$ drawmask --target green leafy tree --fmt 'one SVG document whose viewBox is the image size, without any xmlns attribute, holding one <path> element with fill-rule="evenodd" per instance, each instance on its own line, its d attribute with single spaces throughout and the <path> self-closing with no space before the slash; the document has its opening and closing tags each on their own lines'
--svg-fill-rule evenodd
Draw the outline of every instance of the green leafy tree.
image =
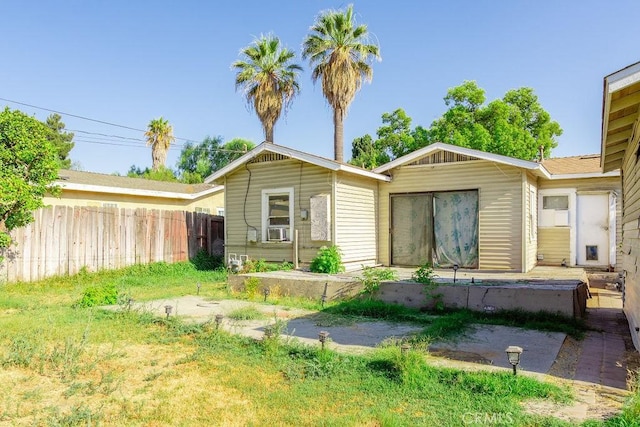
<svg viewBox="0 0 640 427">
<path fill-rule="evenodd" d="M 65 125 L 61 120 L 61 115 L 54 113 L 47 117 L 45 124 L 50 130 L 47 139 L 52 142 L 56 148 L 59 168 L 66 169 L 71 168 L 72 164 L 69 154 L 70 150 L 74 147 L 73 139 L 74 137 L 74 133 L 68 132 L 65 131 Z"/>
<path fill-rule="evenodd" d="M 187 143 L 182 150 L 178 161 L 177 168 L 183 182 L 190 183 L 201 183 L 208 176 L 255 147 L 255 144 L 248 140 L 237 138 L 223 144 L 221 137 L 207 137 L 200 144 Z"/>
<path fill-rule="evenodd" d="M 522 88 L 508 91 L 504 97 L 484 105 L 486 97 L 485 92 L 472 81 L 466 81 L 461 85 L 449 90 L 444 100 L 449 109 L 438 119 L 433 122 L 426 134 L 426 141 L 422 140 L 416 146 L 428 145 L 437 141 L 532 161 L 538 157 L 540 147 L 543 147 L 545 158 L 551 154 L 551 150 L 557 146 L 557 137 L 562 134 L 562 129 L 541 106 L 537 97 L 531 88 Z"/>
<path fill-rule="evenodd" d="M 48 193 L 54 195 L 58 194 L 59 188 L 51 184 L 57 179 L 58 162 L 57 149 L 49 138 L 50 130 L 41 122 L 17 110 L 12 111 L 7 107 L 0 115 L 0 249 L 7 248 L 11 243 L 9 232 L 16 228 L 24 226 L 33 221 L 32 212 L 44 206 L 43 197 Z"/>
<path fill-rule="evenodd" d="M 132 165 L 127 173 L 128 177 L 148 179 L 149 180 L 169 182 L 177 182 L 179 181 L 172 169 L 162 166 L 157 169 L 151 169 L 147 168 L 143 169 L 135 165 Z"/>
<path fill-rule="evenodd" d="M 160 118 L 153 119 L 149 122 L 145 136 L 147 140 L 147 144 L 152 147 L 152 169 L 155 170 L 165 166 L 167 154 L 169 148 L 171 144 L 175 139 L 173 135 L 173 128 L 166 119 Z"/>
<path fill-rule="evenodd" d="M 352 155 L 349 163 L 363 168 L 372 169 L 390 161 L 390 157 L 385 150 L 379 147 L 369 134 L 367 134 L 362 137 L 355 138 L 352 143 Z"/>
<path fill-rule="evenodd" d="M 275 124 L 284 109 L 286 110 L 295 96 L 299 93 L 298 74 L 302 69 L 299 65 L 292 62 L 295 57 L 295 52 L 281 46 L 280 41 L 276 36 L 268 35 L 255 39 L 252 44 L 241 50 L 240 54 L 241 58 L 232 64 L 232 68 L 237 69 L 236 80 L 236 89 L 242 89 L 248 104 L 254 108 L 262 124 L 267 142 L 274 142 L 273 133 Z"/>
<path fill-rule="evenodd" d="M 350 163 L 366 168 L 372 169 L 410 152 L 418 148 L 411 127 L 411 123 L 412 119 L 407 115 L 403 109 L 400 108 L 391 113 L 384 113 L 382 116 L 382 126 L 378 128 L 377 133 L 378 139 L 373 142 L 369 135 L 359 138 L 354 139 L 352 146 L 352 159 Z"/>
<path fill-rule="evenodd" d="M 352 4 L 344 11 L 329 10 L 320 14 L 303 43 L 303 58 L 308 58 L 313 67 L 312 78 L 314 82 L 321 81 L 324 96 L 333 109 L 334 135 L 334 157 L 336 161 L 343 162 L 344 128 L 344 121 L 348 108 L 364 81 L 371 81 L 373 74 L 371 62 L 376 59 L 380 59 L 379 46 L 369 43 L 367 25 L 356 25 Z"/>
</svg>

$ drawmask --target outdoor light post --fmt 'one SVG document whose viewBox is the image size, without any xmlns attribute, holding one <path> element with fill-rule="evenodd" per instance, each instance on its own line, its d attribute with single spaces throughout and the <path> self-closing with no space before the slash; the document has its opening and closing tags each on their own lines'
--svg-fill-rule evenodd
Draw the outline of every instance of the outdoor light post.
<svg viewBox="0 0 640 427">
<path fill-rule="evenodd" d="M 216 314 L 215 319 L 216 326 L 216 330 L 218 330 L 222 321 L 224 316 L 221 314 Z"/>
<path fill-rule="evenodd" d="M 459 268 L 459 265 L 457 264 L 453 264 L 453 272 L 454 270 L 453 282 L 456 283 L 456 275 Z"/>
<path fill-rule="evenodd" d="M 167 319 L 168 319 L 172 311 L 172 308 L 174 308 L 170 305 L 165 305 L 165 311 Z"/>
<path fill-rule="evenodd" d="M 516 375 L 517 371 L 517 366 L 519 365 L 521 356 L 523 349 L 518 346 L 509 346 L 505 351 L 507 354 L 509 363 L 513 366 L 513 374 Z"/>
<path fill-rule="evenodd" d="M 201 294 L 200 293 L 201 283 L 198 282 L 197 285 L 197 295 Z"/>
<path fill-rule="evenodd" d="M 268 297 L 270 294 L 270 289 L 268 288 L 264 288 L 263 290 L 264 298 L 264 302 L 266 302 Z"/>
<path fill-rule="evenodd" d="M 318 338 L 321 344 L 322 350 L 324 350 L 326 341 L 329 336 L 329 332 L 325 331 L 321 331 L 319 334 L 319 338 Z"/>
</svg>

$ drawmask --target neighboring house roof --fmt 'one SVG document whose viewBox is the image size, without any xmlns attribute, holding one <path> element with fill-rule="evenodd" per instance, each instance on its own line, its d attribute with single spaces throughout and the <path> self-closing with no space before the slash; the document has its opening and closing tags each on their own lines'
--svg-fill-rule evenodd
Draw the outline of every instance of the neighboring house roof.
<svg viewBox="0 0 640 427">
<path fill-rule="evenodd" d="M 375 179 L 383 181 L 390 181 L 389 177 L 372 171 L 348 164 L 335 161 L 272 143 L 264 142 L 229 164 L 211 175 L 205 179 L 205 183 L 212 183 L 237 169 L 249 161 L 255 158 L 265 152 L 275 153 L 290 158 L 306 162 L 324 168 L 334 171 L 341 171 L 361 176 Z"/>
<path fill-rule="evenodd" d="M 543 159 L 542 166 L 552 175 L 550 179 L 577 178 L 584 177 L 619 176 L 621 171 L 617 170 L 611 171 L 603 174 L 600 164 L 602 157 L 598 154 L 585 155 L 555 158 Z"/>
<path fill-rule="evenodd" d="M 528 170 L 537 171 L 544 176 L 549 177 L 549 173 L 536 162 L 517 159 L 501 155 L 453 145 L 440 142 L 437 142 L 417 150 L 372 170 L 377 173 L 382 173 L 392 169 L 412 162 L 422 157 L 438 151 L 445 151 L 475 158 L 513 166 L 523 168 Z"/>
<path fill-rule="evenodd" d="M 609 75 L 604 78 L 602 129 L 601 137 L 602 141 L 601 149 L 602 157 L 601 165 L 604 173 L 621 167 L 627 145 L 630 140 L 638 137 L 638 117 L 640 109 L 640 61 Z"/>
<path fill-rule="evenodd" d="M 224 186 L 213 186 L 209 184 L 191 184 L 157 181 L 140 178 L 135 178 L 89 172 L 61 169 L 58 173 L 59 179 L 55 182 L 63 189 L 103 193 L 134 195 L 191 200 L 223 190 Z"/>
</svg>

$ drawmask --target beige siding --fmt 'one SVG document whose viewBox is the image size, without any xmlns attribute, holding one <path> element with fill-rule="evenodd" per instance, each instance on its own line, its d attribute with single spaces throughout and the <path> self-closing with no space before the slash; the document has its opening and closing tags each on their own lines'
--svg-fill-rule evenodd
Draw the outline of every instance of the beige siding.
<svg viewBox="0 0 640 427">
<path fill-rule="evenodd" d="M 623 256 L 621 249 L 623 220 L 622 219 L 622 193 L 620 177 L 601 177 L 597 178 L 565 179 L 547 180 L 549 179 L 540 179 L 538 183 L 539 190 L 569 188 L 574 189 L 578 192 L 600 191 L 613 192 L 617 195 L 616 208 L 616 246 L 617 250 L 616 257 L 616 271 L 621 270 L 621 263 Z M 541 241 L 538 244 L 549 248 L 549 243 Z M 569 235 L 567 231 L 566 236 L 567 241 L 566 245 L 569 249 Z M 548 262 L 545 255 L 544 263 Z M 567 256 L 567 261 L 569 261 L 569 256 Z M 556 235 L 556 244 L 558 239 Z"/>
<path fill-rule="evenodd" d="M 378 183 L 373 180 L 342 173 L 337 176 L 335 213 L 336 227 L 335 231 L 336 237 L 336 243 L 341 249 L 345 266 L 349 269 L 358 268 L 362 265 L 370 266 L 377 263 L 377 237 L 376 216 Z"/>
<path fill-rule="evenodd" d="M 249 184 L 249 174 L 244 167 L 227 176 L 225 184 L 226 207 L 225 226 L 226 237 L 225 246 L 225 253 L 247 254 L 252 259 L 264 259 L 272 262 L 293 261 L 293 243 L 261 242 L 262 225 L 262 189 L 294 188 L 294 227 L 299 233 L 299 260 L 304 263 L 310 262 L 321 246 L 331 244 L 331 242 L 314 242 L 310 240 L 310 222 L 300 219 L 300 209 L 310 209 L 310 196 L 321 194 L 331 194 L 332 182 L 332 171 L 295 160 L 278 160 L 273 162 L 251 163 L 247 165 L 251 173 L 251 179 Z M 253 227 L 257 230 L 258 243 L 247 243 L 247 231 Z"/>
<path fill-rule="evenodd" d="M 194 200 L 128 195 L 71 190 L 63 190 L 59 198 L 47 196 L 43 200 L 46 206 L 75 206 L 102 207 L 104 203 L 117 204 L 117 208 L 141 208 L 165 210 L 195 211 L 195 208 L 208 208 L 210 214 L 216 215 L 216 208 L 224 208 L 224 191 L 220 191 L 216 193 L 207 195 Z"/>
<path fill-rule="evenodd" d="M 517 168 L 486 161 L 468 161 L 466 162 L 435 165 L 405 166 L 391 170 L 392 182 L 387 184 L 381 183 L 379 187 L 379 244 L 380 262 L 386 265 L 390 264 L 389 241 L 389 194 L 400 193 L 464 190 L 478 190 L 479 200 L 479 269 L 521 271 L 523 254 L 522 243 L 522 194 L 523 184 L 522 171 Z"/>
<path fill-rule="evenodd" d="M 562 261 L 570 262 L 570 227 L 545 227 L 538 230 L 538 252 L 544 258 L 538 262 L 541 265 L 561 265 Z"/>
<path fill-rule="evenodd" d="M 635 142 L 627 147 L 622 169 L 623 173 L 623 182 L 622 180 L 624 199 L 623 204 L 622 267 L 626 275 L 624 298 L 624 309 L 630 328 L 635 347 L 640 350 L 640 337 L 635 328 L 640 327 L 640 274 L 638 270 L 640 262 L 640 162 L 637 158 L 638 143 L 637 138 Z"/>
<path fill-rule="evenodd" d="M 531 270 L 537 264 L 538 243 L 537 220 L 537 202 L 538 198 L 537 191 L 537 181 L 536 177 L 530 174 L 527 174 L 524 197 L 526 206 L 526 211 L 523 219 L 525 226 L 524 230 L 525 252 L 525 260 L 526 264 L 525 271 Z"/>
</svg>

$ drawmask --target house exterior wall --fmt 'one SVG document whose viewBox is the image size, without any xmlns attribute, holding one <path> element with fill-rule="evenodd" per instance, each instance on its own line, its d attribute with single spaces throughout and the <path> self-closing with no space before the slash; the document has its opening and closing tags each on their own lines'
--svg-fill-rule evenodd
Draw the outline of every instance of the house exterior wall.
<svg viewBox="0 0 640 427">
<path fill-rule="evenodd" d="M 521 271 L 523 267 L 523 226 L 522 222 L 523 212 L 523 170 L 514 167 L 481 160 L 454 163 L 402 166 L 391 170 L 392 179 L 391 183 L 380 183 L 379 188 L 379 261 L 386 265 L 390 265 L 390 245 L 389 241 L 390 219 L 389 195 L 394 194 L 440 191 L 469 190 L 477 190 L 479 199 L 479 269 L 494 270 Z"/>
<path fill-rule="evenodd" d="M 105 204 L 117 204 L 117 208 L 141 208 L 166 210 L 194 211 L 198 208 L 202 208 L 209 209 L 209 214 L 216 215 L 218 208 L 224 209 L 224 191 L 220 191 L 216 193 L 207 195 L 194 200 L 174 199 L 170 198 L 127 195 L 108 193 L 102 193 L 64 189 L 61 193 L 60 197 L 45 196 L 43 201 L 46 206 L 74 206 L 101 207 Z"/>
<path fill-rule="evenodd" d="M 640 327 L 640 274 L 638 270 L 640 263 L 640 163 L 636 154 L 639 148 L 639 138 L 637 137 L 628 145 L 626 150 L 622 168 L 623 207 L 622 220 L 622 253 L 621 262 L 625 277 L 625 284 L 623 296 L 623 309 L 629 323 L 632 338 L 636 348 L 640 350 L 640 336 L 636 329 Z"/>
<path fill-rule="evenodd" d="M 541 265 L 561 265 L 563 261 L 568 263 L 570 259 L 570 227 L 557 227 L 549 228 L 545 227 L 538 230 L 539 241 L 538 246 L 538 253 L 540 253 L 543 258 L 537 262 Z"/>
<path fill-rule="evenodd" d="M 573 193 L 588 192 L 607 192 L 616 194 L 616 228 L 615 232 L 616 250 L 616 265 L 614 266 L 617 272 L 621 267 L 622 253 L 620 243 L 622 239 L 622 205 L 620 177 L 609 177 L 562 179 L 551 180 L 542 178 L 538 181 L 538 191 L 552 190 L 556 191 L 566 189 Z M 576 261 L 571 259 L 570 251 L 572 235 L 569 225 L 565 227 L 539 227 L 538 253 L 542 254 L 545 258 L 538 263 L 544 265 L 559 265 L 565 259 L 570 266 Z M 576 215 L 572 211 L 570 215 Z"/>
<path fill-rule="evenodd" d="M 347 270 L 360 268 L 364 265 L 371 266 L 377 264 L 377 209 L 378 185 L 377 181 L 360 177 L 351 174 L 337 173 L 336 189 L 335 239 L 342 253 L 342 259 Z"/>
<path fill-rule="evenodd" d="M 526 208 L 524 212 L 523 222 L 524 226 L 524 235 L 523 239 L 525 243 L 524 245 L 525 271 L 529 271 L 534 268 L 537 263 L 538 236 L 537 217 L 537 202 L 538 198 L 537 187 L 537 178 L 531 174 L 523 174 L 526 179 L 524 187 L 524 201 Z"/>
<path fill-rule="evenodd" d="M 262 190 L 281 188 L 293 188 L 293 196 L 294 210 L 293 227 L 298 230 L 299 261 L 309 263 L 316 255 L 319 248 L 324 245 L 331 245 L 332 242 L 311 241 L 311 224 L 309 220 L 302 220 L 300 213 L 301 209 L 310 210 L 310 196 L 321 194 L 332 194 L 333 172 L 327 169 L 296 160 L 287 160 L 247 164 L 251 174 L 243 166 L 225 177 L 225 203 L 227 214 L 225 218 L 225 253 L 227 260 L 230 253 L 247 255 L 253 259 L 264 259 L 270 262 L 293 262 L 293 242 L 262 242 Z M 254 227 L 257 232 L 257 242 L 251 243 L 247 241 L 247 232 Z M 331 199 L 331 205 L 336 204 Z"/>
</svg>

